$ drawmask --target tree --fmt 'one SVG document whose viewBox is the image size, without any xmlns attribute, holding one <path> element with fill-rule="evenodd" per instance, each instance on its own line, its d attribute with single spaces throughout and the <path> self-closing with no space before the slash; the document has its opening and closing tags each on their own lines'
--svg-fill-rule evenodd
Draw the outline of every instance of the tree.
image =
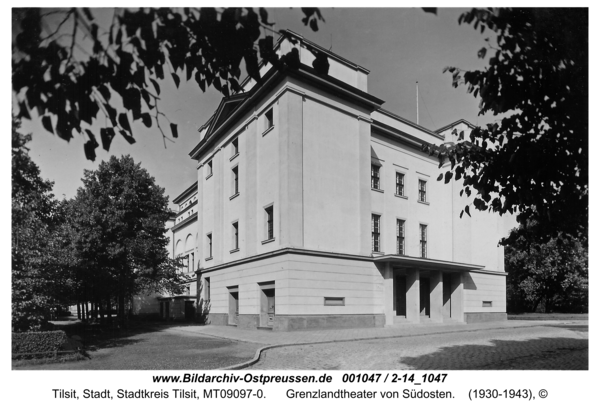
<svg viewBox="0 0 600 409">
<path fill-rule="evenodd" d="M 48 248 L 51 242 L 50 238 L 57 223 L 56 203 L 51 192 L 53 183 L 40 177 L 40 170 L 30 157 L 26 145 L 31 139 L 31 135 L 24 135 L 19 132 L 20 122 L 13 118 L 12 127 L 12 255 L 12 326 L 14 331 L 22 331 L 39 328 L 48 320 L 50 310 L 56 302 L 51 290 L 53 279 L 48 268 Z"/>
<path fill-rule="evenodd" d="M 579 237 L 587 235 L 588 207 L 588 9 L 531 9 L 474 9 L 461 15 L 458 23 L 472 24 L 483 33 L 486 29 L 495 34 L 495 39 L 486 39 L 489 45 L 479 50 L 478 55 L 482 59 L 491 52 L 487 67 L 483 70 L 467 71 L 454 67 L 445 68 L 453 75 L 453 87 L 465 83 L 469 92 L 480 99 L 480 114 L 491 113 L 504 116 L 499 121 L 472 130 L 469 140 L 450 146 L 423 145 L 423 150 L 439 157 L 440 165 L 449 160 L 452 168 L 445 175 L 441 174 L 437 180 L 463 179 L 466 195 L 474 193 L 473 206 L 480 210 L 487 210 L 501 214 L 517 213 L 517 220 L 523 225 L 536 220 L 538 237 L 542 242 L 554 237 L 561 241 L 561 233 Z M 518 235 L 513 234 L 502 243 L 509 243 L 517 239 Z M 470 212 L 468 205 L 461 214 Z"/>
<path fill-rule="evenodd" d="M 537 242 L 538 235 L 536 231 L 538 226 L 534 221 L 513 231 L 514 241 L 506 247 L 506 269 L 509 274 L 507 281 L 507 292 L 509 309 L 519 312 L 526 311 L 536 311 L 541 308 L 544 312 L 588 312 L 588 259 L 587 242 L 562 234 L 541 244 Z"/>
<path fill-rule="evenodd" d="M 143 292 L 169 291 L 176 294 L 181 292 L 182 277 L 177 273 L 177 263 L 168 257 L 166 229 L 165 225 L 171 214 L 168 208 L 168 199 L 164 194 L 164 189 L 156 185 L 153 177 L 129 156 L 118 158 L 112 156 L 108 162 L 101 162 L 96 171 L 86 171 L 82 180 L 84 185 L 70 204 L 69 216 L 73 238 L 73 247 L 77 255 L 80 283 L 85 292 L 84 298 L 100 305 L 105 305 L 108 312 L 113 306 L 118 304 L 118 316 L 121 321 L 125 319 L 125 303 L 134 295 Z"/>
<path fill-rule="evenodd" d="M 101 146 L 108 151 L 117 132 L 130 143 L 135 143 L 129 118 L 151 128 L 153 121 L 166 139 L 158 117 L 166 117 L 159 108 L 161 90 L 157 80 L 169 76 L 178 88 L 183 76 L 188 82 L 193 78 L 202 91 L 211 85 L 226 96 L 233 92 L 239 92 L 242 62 L 249 76 L 260 82 L 258 50 L 262 59 L 280 67 L 297 65 L 299 61 L 297 53 L 279 57 L 274 51 L 272 31 L 267 12 L 263 7 L 257 12 L 250 8 L 226 8 L 221 10 L 206 8 L 115 10 L 110 23 L 104 27 L 91 9 L 42 10 L 31 9 L 13 9 L 14 21 L 20 21 L 21 32 L 17 35 L 13 50 L 13 91 L 19 107 L 18 117 L 30 119 L 30 111 L 36 109 L 45 129 L 68 141 L 77 133 L 87 138 L 84 148 L 86 158 L 95 160 L 95 150 L 99 145 L 97 136 L 90 127 L 94 120 L 104 116 L 109 125 L 100 129 Z M 314 8 L 303 8 L 304 17 L 302 21 L 316 31 L 318 19 L 324 21 L 319 10 Z M 123 109 L 119 112 L 114 106 L 114 95 L 121 97 Z M 169 122 L 171 137 L 178 138 L 177 124 Z M 323 61 L 324 55 L 317 54 L 317 67 L 329 67 Z"/>
</svg>

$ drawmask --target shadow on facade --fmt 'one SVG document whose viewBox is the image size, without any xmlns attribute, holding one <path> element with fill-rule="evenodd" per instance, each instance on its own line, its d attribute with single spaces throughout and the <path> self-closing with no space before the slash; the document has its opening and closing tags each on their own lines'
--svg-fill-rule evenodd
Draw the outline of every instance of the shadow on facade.
<svg viewBox="0 0 600 409">
<path fill-rule="evenodd" d="M 587 339 L 561 338 L 540 338 L 522 341 L 490 340 L 491 345 L 465 345 L 444 347 L 433 353 L 414 357 L 404 357 L 399 360 L 401 364 L 410 366 L 414 370 L 587 370 L 589 365 L 589 343 Z"/>
</svg>

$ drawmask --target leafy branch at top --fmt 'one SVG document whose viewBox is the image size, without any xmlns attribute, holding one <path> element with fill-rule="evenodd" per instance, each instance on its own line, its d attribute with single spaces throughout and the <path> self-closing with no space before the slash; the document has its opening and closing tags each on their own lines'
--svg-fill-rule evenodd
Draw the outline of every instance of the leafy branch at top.
<svg viewBox="0 0 600 409">
<path fill-rule="evenodd" d="M 165 79 L 165 66 L 177 88 L 183 78 L 189 81 L 193 78 L 203 92 L 211 85 L 225 96 L 241 91 L 240 82 L 242 61 L 249 76 L 260 82 L 259 57 L 275 65 L 298 65 L 297 57 L 277 56 L 273 50 L 272 24 L 268 19 L 268 12 L 261 7 L 257 12 L 250 8 L 228 8 L 220 10 L 207 8 L 116 10 L 109 28 L 101 28 L 91 9 L 72 9 L 55 12 L 44 12 L 39 9 L 13 9 L 15 20 L 20 22 L 21 31 L 16 37 L 13 53 L 13 91 L 19 107 L 18 117 L 31 119 L 29 111 L 35 109 L 45 129 L 68 141 L 76 134 L 85 135 L 87 141 L 84 146 L 86 158 L 95 160 L 95 150 L 99 145 L 91 126 L 101 112 L 108 124 L 100 129 L 100 138 L 104 149 L 108 151 L 117 132 L 130 143 L 135 143 L 130 120 L 141 121 L 147 127 L 152 127 L 152 116 L 158 125 L 158 116 L 166 117 L 157 106 L 161 91 L 157 81 Z M 325 21 L 318 9 L 304 8 L 302 21 L 314 30 L 318 29 L 318 20 Z M 122 109 L 116 110 L 111 99 L 115 93 L 122 99 Z M 177 125 L 169 121 L 172 138 L 178 138 Z M 48 28 L 54 18 L 58 19 L 54 30 Z M 167 138 L 162 128 L 157 126 L 163 137 Z"/>
<path fill-rule="evenodd" d="M 471 24 L 483 33 L 487 28 L 496 34 L 496 46 L 482 49 L 478 52 L 479 58 L 486 58 L 488 48 L 492 53 L 484 70 L 467 71 L 452 67 L 444 69 L 451 73 L 454 88 L 465 83 L 468 92 L 479 98 L 480 115 L 489 113 L 505 116 L 496 122 L 472 130 L 467 141 L 438 146 L 426 144 L 421 147 L 424 151 L 439 158 L 440 167 L 449 160 L 451 167 L 439 180 L 462 179 L 467 194 L 474 193 L 473 206 L 480 210 L 488 210 L 499 213 L 517 213 L 517 220 L 523 225 L 532 219 L 538 222 L 540 235 L 547 238 L 562 232 L 576 236 L 587 233 L 588 201 L 588 68 L 587 40 L 588 15 L 586 9 L 474 9 L 461 15 L 459 23 Z"/>
</svg>

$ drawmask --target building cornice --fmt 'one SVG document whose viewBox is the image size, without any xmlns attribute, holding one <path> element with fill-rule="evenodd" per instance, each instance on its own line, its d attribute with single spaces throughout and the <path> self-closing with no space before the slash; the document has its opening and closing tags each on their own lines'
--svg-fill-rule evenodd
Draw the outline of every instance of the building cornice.
<svg viewBox="0 0 600 409">
<path fill-rule="evenodd" d="M 439 133 L 445 131 L 454 127 L 462 123 L 466 124 L 469 127 L 473 129 L 476 128 L 474 125 L 467 121 L 463 119 L 460 119 L 456 121 L 443 127 L 436 130 L 435 133 Z"/>
<path fill-rule="evenodd" d="M 194 213 L 189 217 L 184 220 L 170 229 L 174 232 L 175 232 L 188 225 L 193 221 L 197 220 L 198 216 L 198 213 Z"/>
<path fill-rule="evenodd" d="M 378 121 L 374 120 L 371 126 L 373 131 L 376 131 L 387 137 L 419 150 L 425 141 L 412 135 L 403 132 L 389 125 L 382 123 Z"/>
<path fill-rule="evenodd" d="M 180 211 L 180 212 L 176 214 L 176 217 L 178 217 L 183 214 L 187 211 L 189 211 L 188 209 L 197 204 L 198 202 L 198 200 L 195 200 L 195 201 L 191 203 L 186 207 Z"/>
<path fill-rule="evenodd" d="M 179 195 L 173 200 L 173 203 L 178 204 L 184 201 L 195 189 L 196 194 L 198 190 L 198 181 L 195 181 L 192 185 L 187 188 Z"/>
<path fill-rule="evenodd" d="M 371 262 L 390 262 L 399 264 L 403 267 L 432 270 L 432 269 L 448 271 L 463 271 L 486 272 L 480 271 L 485 266 L 464 263 L 460 263 L 442 260 L 427 259 L 406 256 L 390 255 L 367 256 L 341 253 L 337 253 L 287 247 L 270 252 L 252 256 L 203 269 L 196 273 L 199 275 L 204 274 L 238 265 L 286 254 L 294 254 L 321 257 L 335 258 Z M 492 271 L 486 273 L 494 274 Z"/>
<path fill-rule="evenodd" d="M 445 138 L 441 135 L 415 123 L 409 120 L 382 108 L 377 109 L 377 111 L 383 114 L 393 118 L 403 123 L 421 131 L 426 133 L 443 141 Z"/>
</svg>

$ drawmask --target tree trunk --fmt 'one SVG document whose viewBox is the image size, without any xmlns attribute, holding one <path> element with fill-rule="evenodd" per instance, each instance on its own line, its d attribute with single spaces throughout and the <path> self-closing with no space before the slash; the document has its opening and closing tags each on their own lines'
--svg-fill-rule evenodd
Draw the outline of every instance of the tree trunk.
<svg viewBox="0 0 600 409">
<path fill-rule="evenodd" d="M 105 323 L 105 316 L 103 306 L 99 298 L 96 301 L 96 307 L 98 311 L 98 314 L 100 318 L 100 323 L 104 325 Z"/>
<path fill-rule="evenodd" d="M 80 321 L 82 317 L 81 310 L 81 305 L 80 301 L 77 301 L 77 316 Z"/>
</svg>

